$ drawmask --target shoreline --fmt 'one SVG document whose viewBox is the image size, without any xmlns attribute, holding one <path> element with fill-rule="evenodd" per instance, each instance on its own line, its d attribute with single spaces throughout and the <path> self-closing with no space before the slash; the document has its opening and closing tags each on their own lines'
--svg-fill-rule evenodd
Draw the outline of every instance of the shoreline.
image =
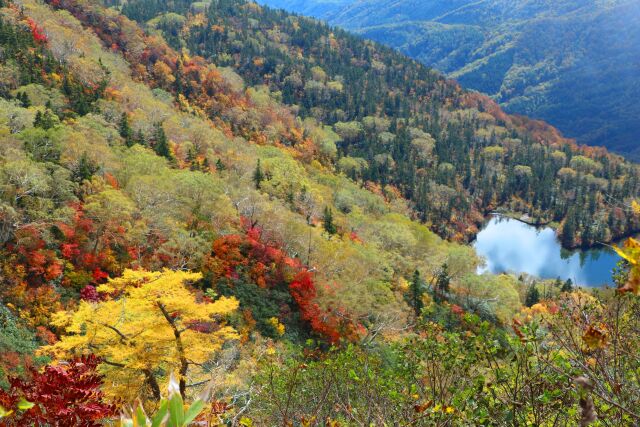
<svg viewBox="0 0 640 427">
<path fill-rule="evenodd" d="M 528 214 L 522 214 L 512 213 L 506 212 L 502 212 L 498 210 L 492 210 L 486 214 L 485 219 L 482 224 L 482 228 L 470 239 L 468 244 L 471 245 L 477 240 L 477 236 L 487 224 L 491 217 L 501 217 L 517 221 L 524 224 L 537 228 L 549 227 L 553 229 L 557 236 L 557 228 L 552 225 L 554 221 L 528 220 Z M 639 236 L 640 230 L 633 230 L 623 235 L 618 236 L 607 242 L 595 242 L 592 244 L 584 244 L 572 246 L 566 246 L 558 239 L 562 248 L 566 250 L 571 251 L 595 249 L 605 247 L 610 247 L 613 245 L 622 245 L 626 239 Z"/>
<path fill-rule="evenodd" d="M 500 216 L 515 220 L 528 225 L 536 227 L 545 227 L 550 225 L 554 221 L 550 220 L 545 221 L 538 219 L 534 221 L 532 220 L 528 220 L 523 217 L 531 218 L 527 214 L 523 214 L 519 217 L 514 214 L 506 213 L 495 210 L 490 212 L 489 211 L 489 215 L 494 216 Z"/>
</svg>

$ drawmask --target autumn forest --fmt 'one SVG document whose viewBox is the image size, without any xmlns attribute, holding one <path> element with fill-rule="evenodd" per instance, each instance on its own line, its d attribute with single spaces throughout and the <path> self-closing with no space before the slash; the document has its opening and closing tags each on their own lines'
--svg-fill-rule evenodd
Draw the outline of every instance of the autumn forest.
<svg viewBox="0 0 640 427">
<path fill-rule="evenodd" d="M 0 426 L 167 426 L 628 426 L 640 424 L 640 243 L 632 237 L 640 231 L 640 166 L 600 147 L 576 144 L 547 123 L 505 113 L 494 101 L 393 50 L 317 21 L 243 0 L 183 0 L 0 0 Z M 565 250 L 609 244 L 620 257 L 611 288 L 585 288 L 569 280 L 542 279 L 525 274 L 477 274 L 483 262 L 470 244 L 493 212 L 552 227 Z"/>
</svg>

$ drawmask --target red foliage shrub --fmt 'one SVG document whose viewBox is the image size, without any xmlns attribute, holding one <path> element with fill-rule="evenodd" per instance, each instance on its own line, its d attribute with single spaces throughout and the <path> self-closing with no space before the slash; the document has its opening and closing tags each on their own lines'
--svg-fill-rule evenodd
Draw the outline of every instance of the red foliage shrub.
<svg viewBox="0 0 640 427">
<path fill-rule="evenodd" d="M 259 288 L 272 289 L 278 288 L 289 292 L 300 313 L 300 317 L 309 325 L 312 330 L 332 343 L 336 343 L 346 335 L 340 332 L 353 329 L 348 325 L 349 322 L 340 318 L 330 311 L 322 309 L 316 301 L 317 297 L 317 284 L 313 281 L 313 276 L 303 264 L 298 259 L 290 257 L 277 245 L 263 242 L 261 228 L 251 226 L 247 221 L 242 221 L 247 230 L 244 235 L 235 234 L 222 237 L 214 241 L 212 249 L 213 256 L 208 259 L 206 269 L 213 273 L 214 278 L 238 279 L 242 274 Z"/>
<path fill-rule="evenodd" d="M 96 302 L 100 301 L 100 295 L 97 291 L 95 287 L 91 285 L 87 285 L 81 290 L 80 294 L 80 298 L 85 301 L 92 302 Z"/>
<path fill-rule="evenodd" d="M 0 389 L 0 403 L 6 408 L 14 408 L 20 400 L 24 399 L 35 404 L 32 408 L 25 411 L 17 411 L 10 417 L 3 420 L 5 426 L 44 426 L 49 425 L 53 426 L 62 425 L 66 427 L 97 427 L 102 425 L 100 421 L 115 415 L 117 409 L 115 405 L 107 403 L 103 393 L 100 389 L 102 378 L 95 370 L 100 360 L 96 357 L 91 355 L 69 361 L 69 363 L 46 367 L 42 373 L 31 369 L 31 380 L 23 380 L 16 378 L 10 378 L 10 388 L 7 392 Z"/>
<path fill-rule="evenodd" d="M 461 307 L 455 304 L 452 304 L 450 308 L 452 313 L 457 315 L 460 316 L 464 315 L 465 313 L 464 309 Z"/>
<path fill-rule="evenodd" d="M 47 36 L 43 33 L 43 31 L 41 27 L 37 25 L 37 23 L 30 18 L 27 18 L 26 22 L 30 29 L 34 40 L 37 43 L 46 43 L 48 40 Z"/>
<path fill-rule="evenodd" d="M 323 312 L 317 303 L 314 302 L 317 295 L 316 287 L 312 279 L 311 273 L 307 271 L 300 271 L 290 284 L 290 291 L 294 299 L 298 305 L 303 319 L 308 322 L 313 330 L 326 338 L 329 342 L 334 343 L 339 342 L 341 335 L 339 331 L 340 321 L 332 313 Z"/>
</svg>

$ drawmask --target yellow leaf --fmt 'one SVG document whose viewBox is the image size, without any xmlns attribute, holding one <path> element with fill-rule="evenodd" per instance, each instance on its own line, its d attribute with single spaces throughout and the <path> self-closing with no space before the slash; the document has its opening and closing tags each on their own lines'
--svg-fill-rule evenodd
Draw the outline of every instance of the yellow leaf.
<svg viewBox="0 0 640 427">
<path fill-rule="evenodd" d="M 25 398 L 21 398 L 18 403 L 17 406 L 19 410 L 24 411 L 30 409 L 35 406 L 35 404 L 26 400 Z"/>
<path fill-rule="evenodd" d="M 616 245 L 612 246 L 614 250 L 620 257 L 624 259 L 631 264 L 634 265 L 636 264 L 636 260 L 634 259 L 620 248 Z"/>
<path fill-rule="evenodd" d="M 603 348 L 606 346 L 608 339 L 608 335 L 606 331 L 602 325 L 598 327 L 590 325 L 586 331 L 583 336 L 583 340 L 585 344 L 589 350 L 595 350 Z"/>
<path fill-rule="evenodd" d="M 2 406 L 0 404 L 0 419 L 10 416 L 13 412 L 13 410 L 7 410 Z"/>
</svg>

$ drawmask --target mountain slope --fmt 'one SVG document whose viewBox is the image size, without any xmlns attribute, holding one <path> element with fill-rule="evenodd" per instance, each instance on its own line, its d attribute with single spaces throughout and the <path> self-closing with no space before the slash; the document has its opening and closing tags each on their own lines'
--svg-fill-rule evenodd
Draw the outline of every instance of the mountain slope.
<svg viewBox="0 0 640 427">
<path fill-rule="evenodd" d="M 465 91 L 455 83 L 392 50 L 307 19 L 240 1 L 222 0 L 204 9 L 196 9 L 188 2 L 167 2 L 160 0 L 137 0 L 126 3 L 122 12 L 146 25 L 150 32 L 159 31 L 177 48 L 202 56 L 221 66 L 233 67 L 250 84 L 264 86 L 308 123 L 319 122 L 335 131 L 333 142 L 321 142 L 320 156 L 363 185 L 377 184 L 385 195 L 397 192 L 412 201 L 417 214 L 443 237 L 466 240 L 472 237 L 488 212 L 497 209 L 528 213 L 541 221 L 561 223 L 565 246 L 587 245 L 597 241 L 607 241 L 636 226 L 627 199 L 638 185 L 636 178 L 627 179 L 622 177 L 637 174 L 637 169 L 600 149 L 577 147 L 561 137 L 555 129 L 543 123 L 506 115 L 487 97 Z M 621 221 L 614 215 L 611 200 L 619 200 L 626 219 Z M 196 17 L 198 25 L 188 25 Z"/>
<path fill-rule="evenodd" d="M 154 7 L 166 4 L 143 4 L 140 10 L 151 15 L 145 30 L 119 12 L 89 0 L 0 0 L 0 341 L 0 425 L 10 427 L 41 425 L 89 426 L 116 425 L 171 425 L 228 426 L 333 425 L 543 425 L 549 419 L 561 425 L 588 424 L 595 419 L 611 425 L 631 425 L 639 418 L 638 345 L 639 243 L 632 239 L 620 253 L 633 267 L 616 274 L 617 291 L 576 289 L 570 281 L 540 281 L 523 276 L 477 274 L 479 261 L 470 247 L 442 240 L 427 227 L 446 229 L 467 219 L 439 217 L 403 196 L 391 180 L 391 159 L 410 169 L 403 156 L 423 161 L 415 179 L 447 195 L 457 190 L 453 214 L 464 213 L 466 204 L 485 209 L 496 200 L 473 200 L 483 189 L 470 183 L 486 174 L 514 208 L 527 209 L 531 195 L 546 196 L 540 189 L 525 191 L 537 164 L 553 161 L 542 174 L 557 205 L 574 203 L 585 220 L 608 215 L 607 232 L 632 230 L 638 205 L 626 208 L 638 186 L 637 167 L 601 149 L 577 147 L 546 124 L 504 114 L 495 104 L 390 51 L 305 20 L 257 8 L 255 4 L 221 0 L 204 16 L 202 4 L 182 4 L 193 12 L 155 14 Z M 217 44 L 216 59 L 230 66 L 218 66 L 186 49 L 190 39 Z M 304 83 L 288 93 L 280 90 L 281 66 L 293 66 Z M 562 229 L 567 238 L 585 238 L 583 222 L 570 232 L 568 216 Z M 344 155 L 350 150 L 374 154 L 369 160 Z M 440 192 L 432 192 L 425 202 L 443 204 Z M 322 95 L 325 88 L 343 94 L 334 101 Z M 602 201 L 604 185 L 619 200 Z M 206 27 L 223 39 L 200 38 Z M 425 225 L 414 218 L 419 214 L 439 221 Z M 468 174 L 457 175 L 455 165 L 469 165 Z M 411 187 L 404 179 L 396 181 L 408 195 Z M 341 80 L 331 74 L 336 68 L 345 74 Z M 169 46 L 160 31 L 181 51 Z"/>
<path fill-rule="evenodd" d="M 637 157 L 640 138 L 640 126 L 635 118 L 640 114 L 640 108 L 635 100 L 640 95 L 636 77 L 640 72 L 637 47 L 640 40 L 640 5 L 632 0 L 544 2 L 521 0 L 515 2 L 496 0 L 479 2 L 464 0 L 454 2 L 366 1 L 333 4 L 305 2 L 305 6 L 295 2 L 269 0 L 265 3 L 318 17 L 367 37 L 397 48 L 403 52 L 456 78 L 464 86 L 489 94 L 508 111 L 542 119 L 556 126 L 566 135 L 591 145 L 604 145 L 616 151 Z"/>
<path fill-rule="evenodd" d="M 460 275 L 474 274 L 477 262 L 472 249 L 443 241 L 424 226 L 409 218 L 411 210 L 400 197 L 384 197 L 361 187 L 304 154 L 325 131 L 308 123 L 306 127 L 314 138 L 304 138 L 290 111 L 257 88 L 246 90 L 240 76 L 194 56 L 182 63 L 183 95 L 173 96 L 176 80 L 162 65 L 180 58 L 160 37 L 148 36 L 132 21 L 94 4 L 57 3 L 56 10 L 43 3 L 27 0 L 19 4 L 0 2 L 0 34 L 2 85 L 0 89 L 0 290 L 0 382 L 6 386 L 6 376 L 15 374 L 18 366 L 39 363 L 34 348 L 55 342 L 67 330 L 52 323 L 57 312 L 114 298 L 95 289 L 128 270 L 195 270 L 205 277 L 189 287 L 202 303 L 222 295 L 238 298 L 243 313 L 229 319 L 216 319 L 216 326 L 232 322 L 246 339 L 253 334 L 298 343 L 310 338 L 331 342 L 353 333 L 350 317 L 366 330 L 369 315 L 389 324 L 406 320 L 405 305 L 396 286 L 417 269 L 429 273 L 448 261 Z M 112 383 L 108 391 L 131 400 L 149 391 L 142 385 L 149 382 L 128 368 L 118 379 L 138 385 L 122 390 Z M 92 20 L 95 27 L 87 27 L 60 6 Z M 331 211 L 332 235 L 323 226 L 325 210 Z M 266 177 L 258 186 L 254 178 L 257 165 L 263 168 Z M 153 373 L 160 378 L 172 370 L 162 365 Z M 139 62 L 128 62 L 118 50 L 126 45 L 128 58 Z M 243 114 L 251 117 L 254 125 L 236 118 Z"/>
</svg>

